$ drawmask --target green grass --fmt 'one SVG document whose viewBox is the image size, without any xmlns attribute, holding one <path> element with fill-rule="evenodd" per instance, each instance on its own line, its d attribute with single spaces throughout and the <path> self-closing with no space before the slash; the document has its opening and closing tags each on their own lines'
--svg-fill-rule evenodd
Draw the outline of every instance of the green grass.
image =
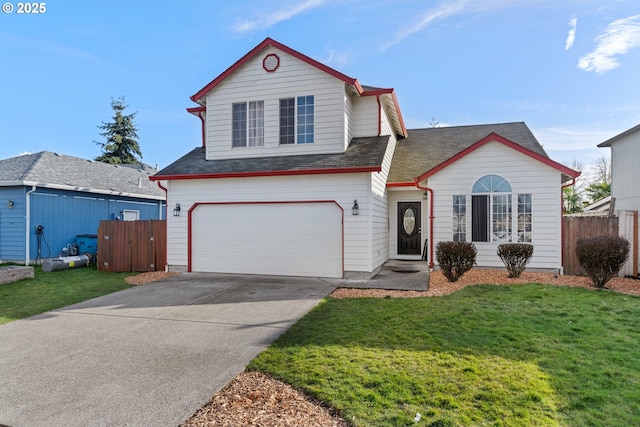
<svg viewBox="0 0 640 427">
<path fill-rule="evenodd" d="M 609 292 L 531 284 L 511 286 L 473 286 L 446 297 L 417 299 L 328 299 L 302 319 L 250 364 L 249 369 L 263 371 L 304 390 L 335 408 L 355 426 L 391 426 L 414 425 L 413 419 L 417 412 L 423 416 L 418 426 L 638 426 L 640 416 L 640 298 Z"/>
<path fill-rule="evenodd" d="M 116 273 L 100 272 L 91 267 L 57 271 L 48 273 L 42 271 L 40 267 L 36 266 L 34 271 L 35 279 L 24 279 L 12 283 L 0 285 L 0 324 L 2 324 L 48 311 L 131 287 L 123 279 L 133 273 Z"/>
</svg>

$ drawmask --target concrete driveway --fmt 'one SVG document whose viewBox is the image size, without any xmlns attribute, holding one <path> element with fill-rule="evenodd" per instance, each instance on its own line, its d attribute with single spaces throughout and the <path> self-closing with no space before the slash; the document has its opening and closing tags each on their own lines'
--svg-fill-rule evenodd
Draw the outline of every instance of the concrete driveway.
<svg viewBox="0 0 640 427">
<path fill-rule="evenodd" d="M 185 273 L 167 280 L 137 287 L 0 326 L 0 424 L 13 427 L 30 426 L 154 426 L 176 426 L 191 415 L 214 394 L 244 369 L 247 363 L 335 288 L 335 282 L 320 279 L 280 277 Z"/>
</svg>

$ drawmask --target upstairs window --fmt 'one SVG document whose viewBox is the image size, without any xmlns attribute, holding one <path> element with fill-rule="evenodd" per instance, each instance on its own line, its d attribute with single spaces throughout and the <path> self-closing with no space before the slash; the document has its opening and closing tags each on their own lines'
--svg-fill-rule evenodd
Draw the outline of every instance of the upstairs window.
<svg viewBox="0 0 640 427">
<path fill-rule="evenodd" d="M 264 145 L 264 101 L 249 101 L 251 102 L 236 103 L 232 104 L 232 147 L 251 147 Z"/>
<path fill-rule="evenodd" d="M 314 142 L 314 95 L 302 96 L 292 98 L 280 99 L 280 144 L 301 144 Z"/>
</svg>

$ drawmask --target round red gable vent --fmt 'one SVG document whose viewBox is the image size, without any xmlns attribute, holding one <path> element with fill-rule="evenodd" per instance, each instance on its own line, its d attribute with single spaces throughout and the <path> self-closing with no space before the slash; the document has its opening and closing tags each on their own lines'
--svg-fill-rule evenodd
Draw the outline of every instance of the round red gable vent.
<svg viewBox="0 0 640 427">
<path fill-rule="evenodd" d="M 276 71 L 280 64 L 280 60 L 278 56 L 277 55 L 272 53 L 265 56 L 263 60 L 263 68 L 268 72 L 272 72 Z"/>
</svg>

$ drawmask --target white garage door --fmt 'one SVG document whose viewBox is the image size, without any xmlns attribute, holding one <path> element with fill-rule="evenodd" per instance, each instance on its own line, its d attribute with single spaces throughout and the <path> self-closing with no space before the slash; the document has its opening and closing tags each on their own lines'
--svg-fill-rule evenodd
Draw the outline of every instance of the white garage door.
<svg viewBox="0 0 640 427">
<path fill-rule="evenodd" d="M 341 278 L 343 274 L 342 235 L 342 211 L 334 202 L 293 203 L 199 204 L 192 212 L 192 227 L 191 242 L 192 272 L 213 272 L 323 277 Z"/>
</svg>

